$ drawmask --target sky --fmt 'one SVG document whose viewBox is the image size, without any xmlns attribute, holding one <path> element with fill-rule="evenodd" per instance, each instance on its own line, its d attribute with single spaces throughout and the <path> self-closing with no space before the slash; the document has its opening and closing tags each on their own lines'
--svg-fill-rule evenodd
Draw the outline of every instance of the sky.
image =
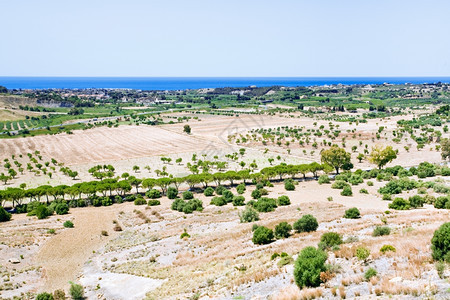
<svg viewBox="0 0 450 300">
<path fill-rule="evenodd" d="M 125 0 L 121 1 L 113 0 L 0 0 L 0 76 L 165 76 L 282 77 L 335 76 L 450 76 L 450 17 L 450 0 L 272 0 Z"/>
</svg>

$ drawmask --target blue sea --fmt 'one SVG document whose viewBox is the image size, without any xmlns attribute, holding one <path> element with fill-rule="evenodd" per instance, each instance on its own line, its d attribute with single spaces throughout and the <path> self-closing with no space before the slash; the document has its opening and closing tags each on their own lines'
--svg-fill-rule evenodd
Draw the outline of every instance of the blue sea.
<svg viewBox="0 0 450 300">
<path fill-rule="evenodd" d="M 223 87 L 240 87 L 255 86 L 259 87 L 268 86 L 318 86 L 342 84 L 346 85 L 361 84 L 380 84 L 387 83 L 396 84 L 413 83 L 413 84 L 442 82 L 449 83 L 450 77 L 0 77 L 0 86 L 4 86 L 9 89 L 58 89 L 62 88 L 71 89 L 104 88 L 136 89 L 143 90 L 178 90 Z"/>
</svg>

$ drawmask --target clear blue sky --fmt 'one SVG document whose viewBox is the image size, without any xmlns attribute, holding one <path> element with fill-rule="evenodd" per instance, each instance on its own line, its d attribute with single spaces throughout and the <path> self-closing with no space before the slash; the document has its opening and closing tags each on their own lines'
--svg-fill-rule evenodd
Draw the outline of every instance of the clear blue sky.
<svg viewBox="0 0 450 300">
<path fill-rule="evenodd" d="M 274 1 L 254 0 L 146 0 L 71 0 L 0 0 L 0 76 L 450 76 L 450 0 L 281 0 Z"/>
</svg>

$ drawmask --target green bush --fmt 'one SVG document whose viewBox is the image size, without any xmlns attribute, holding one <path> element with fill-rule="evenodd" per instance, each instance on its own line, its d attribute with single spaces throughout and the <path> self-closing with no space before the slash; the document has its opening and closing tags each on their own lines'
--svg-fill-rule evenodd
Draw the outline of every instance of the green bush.
<svg viewBox="0 0 450 300">
<path fill-rule="evenodd" d="M 215 190 L 215 193 L 218 195 L 222 195 L 222 193 L 226 188 L 223 186 L 217 186 Z"/>
<path fill-rule="evenodd" d="M 390 228 L 386 226 L 376 226 L 376 227 L 371 235 L 375 237 L 379 236 L 383 236 L 391 234 L 390 233 Z"/>
<path fill-rule="evenodd" d="M 172 209 L 180 212 L 184 212 L 185 214 L 189 214 L 193 212 L 194 211 L 202 211 L 203 209 L 203 204 L 201 200 L 195 199 L 191 199 L 188 201 L 186 201 L 182 199 L 175 199 L 171 206 Z"/>
<path fill-rule="evenodd" d="M 339 233 L 332 232 L 328 232 L 323 234 L 322 234 L 319 245 L 319 248 L 324 249 L 332 248 L 332 247 L 341 245 L 343 242 L 341 235 L 337 234 Z"/>
<path fill-rule="evenodd" d="M 182 193 L 183 200 L 190 200 L 194 198 L 194 196 L 192 192 L 190 191 L 186 191 Z"/>
<path fill-rule="evenodd" d="M 257 211 L 251 207 L 249 206 L 248 205 L 245 209 L 238 214 L 240 219 L 240 222 L 243 223 L 258 221 L 259 219 L 259 215 Z"/>
<path fill-rule="evenodd" d="M 356 254 L 357 258 L 364 261 L 368 258 L 370 254 L 370 250 L 366 248 L 362 247 L 358 247 L 356 250 Z"/>
<path fill-rule="evenodd" d="M 11 214 L 7 212 L 4 208 L 0 206 L 0 222 L 5 222 L 10 220 L 11 218 Z"/>
<path fill-rule="evenodd" d="M 280 206 L 286 206 L 291 204 L 290 199 L 288 196 L 284 195 L 283 195 L 279 197 L 278 196 L 277 203 Z"/>
<path fill-rule="evenodd" d="M 243 184 L 239 184 L 236 188 L 236 190 L 238 194 L 243 194 L 245 192 L 246 188 L 245 184 L 241 183 Z"/>
<path fill-rule="evenodd" d="M 345 186 L 341 192 L 340 194 L 343 196 L 351 196 L 353 195 L 352 190 L 350 186 Z"/>
<path fill-rule="evenodd" d="M 309 214 L 303 216 L 293 224 L 293 228 L 298 232 L 309 232 L 316 231 L 318 227 L 318 223 L 316 218 Z"/>
<path fill-rule="evenodd" d="M 289 180 L 285 180 L 284 185 L 284 186 L 287 191 L 291 191 L 295 190 L 295 186 L 292 179 L 287 179 Z"/>
<path fill-rule="evenodd" d="M 297 285 L 301 290 L 304 287 L 315 287 L 319 286 L 321 282 L 320 277 L 320 273 L 326 271 L 325 263 L 327 259 L 327 254 L 323 251 L 319 249 L 312 247 L 307 247 L 302 249 L 298 257 L 295 262 L 294 271 L 294 278 Z"/>
<path fill-rule="evenodd" d="M 104 206 L 109 206 L 113 204 L 113 202 L 111 198 L 107 197 L 103 197 L 101 201 L 101 205 Z"/>
<path fill-rule="evenodd" d="M 232 192 L 229 190 L 225 190 L 222 192 L 222 196 L 226 201 L 228 203 L 232 202 L 234 196 Z"/>
<path fill-rule="evenodd" d="M 140 197 L 139 197 L 135 199 L 134 202 L 135 205 L 143 205 L 147 204 L 147 202 L 144 198 Z"/>
<path fill-rule="evenodd" d="M 393 200 L 392 199 L 392 196 L 389 194 L 383 194 L 382 196 L 382 200 L 389 201 Z"/>
<path fill-rule="evenodd" d="M 348 181 L 349 183 L 353 185 L 357 185 L 361 183 L 363 183 L 363 178 L 361 176 L 354 174 L 352 174 Z"/>
<path fill-rule="evenodd" d="M 368 281 L 373 277 L 377 275 L 377 271 L 375 269 L 371 268 L 370 268 L 365 272 L 364 277 L 367 281 Z"/>
<path fill-rule="evenodd" d="M 450 221 L 440 226 L 434 233 L 433 237 L 431 241 L 432 257 L 434 260 L 445 261 L 450 264 Z"/>
<path fill-rule="evenodd" d="M 146 196 L 151 199 L 156 199 L 161 197 L 161 194 L 159 190 L 155 189 L 152 189 L 146 192 Z"/>
<path fill-rule="evenodd" d="M 396 197 L 393 202 L 388 205 L 388 206 L 390 209 L 401 210 L 409 210 L 410 208 L 410 204 L 408 200 L 402 198 Z"/>
<path fill-rule="evenodd" d="M 42 292 L 44 293 L 41 293 L 36 296 L 36 300 L 54 300 L 54 298 L 52 294 L 46 292 Z"/>
<path fill-rule="evenodd" d="M 235 206 L 241 206 L 245 205 L 245 200 L 244 196 L 234 196 L 232 202 L 234 207 Z"/>
<path fill-rule="evenodd" d="M 84 299 L 84 290 L 83 286 L 82 286 L 78 284 L 71 283 L 71 287 L 70 288 L 69 293 L 71 296 L 73 300 L 80 300 Z"/>
<path fill-rule="evenodd" d="M 440 209 L 441 209 L 445 208 L 447 203 L 450 202 L 449 199 L 450 197 L 442 196 L 441 196 L 437 198 L 434 204 L 434 207 Z"/>
<path fill-rule="evenodd" d="M 73 222 L 69 220 L 68 220 L 64 222 L 63 225 L 65 228 L 73 228 L 74 226 Z"/>
<path fill-rule="evenodd" d="M 215 196 L 211 199 L 210 203 L 211 205 L 222 206 L 227 204 L 227 203 L 226 199 L 222 196 L 218 197 L 219 196 Z"/>
<path fill-rule="evenodd" d="M 259 189 L 254 189 L 256 190 L 252 191 L 251 196 L 253 199 L 259 199 L 261 197 L 261 193 Z"/>
<path fill-rule="evenodd" d="M 359 190 L 359 193 L 364 194 L 368 194 L 368 193 L 367 189 L 362 188 L 362 189 Z"/>
<path fill-rule="evenodd" d="M 350 187 L 350 186 L 347 182 L 340 180 L 335 181 L 332 185 L 331 188 L 336 189 L 343 189 L 345 187 Z"/>
<path fill-rule="evenodd" d="M 410 206 L 414 208 L 423 207 L 424 202 L 424 198 L 418 195 L 414 195 L 416 196 L 409 197 L 408 201 L 409 201 Z"/>
<path fill-rule="evenodd" d="M 345 211 L 344 218 L 351 219 L 355 219 L 360 218 L 360 212 L 356 206 Z"/>
<path fill-rule="evenodd" d="M 176 199 L 178 195 L 178 189 L 174 187 L 169 187 L 167 190 L 167 195 L 168 199 Z"/>
<path fill-rule="evenodd" d="M 52 215 L 52 213 L 45 205 L 41 204 L 35 210 L 35 215 L 36 215 L 38 219 L 44 219 L 51 215 Z"/>
<path fill-rule="evenodd" d="M 284 238 L 288 238 L 292 229 L 292 226 L 286 222 L 282 222 L 276 226 L 275 229 L 275 237 L 278 239 Z"/>
<path fill-rule="evenodd" d="M 252 241 L 255 244 L 259 244 L 259 245 L 271 243 L 274 237 L 273 231 L 272 230 L 268 228 L 263 226 L 260 226 L 254 231 Z"/>
<path fill-rule="evenodd" d="M 272 198 L 267 198 L 263 197 L 259 199 L 253 204 L 253 207 L 259 212 L 267 212 L 274 211 L 277 206 L 276 201 L 276 199 Z"/>
<path fill-rule="evenodd" d="M 396 248 L 391 245 L 384 245 L 380 248 L 380 252 L 384 254 L 387 252 L 391 251 L 392 252 L 396 252 Z"/>
<path fill-rule="evenodd" d="M 184 232 L 180 235 L 180 239 L 189 238 L 190 238 L 190 235 L 188 234 L 186 229 L 184 229 Z"/>
<path fill-rule="evenodd" d="M 321 184 L 326 184 L 330 183 L 330 180 L 329 176 L 324 174 L 325 175 L 321 175 L 318 180 L 318 183 Z"/>
<path fill-rule="evenodd" d="M 214 189 L 211 187 L 207 187 L 204 191 L 204 195 L 208 197 L 209 197 L 213 196 L 214 192 Z"/>
<path fill-rule="evenodd" d="M 147 206 L 155 206 L 160 205 L 160 201 L 155 199 L 150 199 L 147 204 L 149 205 Z"/>
<path fill-rule="evenodd" d="M 55 206 L 55 210 L 56 214 L 61 215 L 67 214 L 69 210 L 69 206 L 64 202 L 62 202 L 60 203 Z"/>
<path fill-rule="evenodd" d="M 371 181 L 367 181 L 366 184 L 367 182 L 367 186 L 372 186 L 375 184 Z"/>
</svg>

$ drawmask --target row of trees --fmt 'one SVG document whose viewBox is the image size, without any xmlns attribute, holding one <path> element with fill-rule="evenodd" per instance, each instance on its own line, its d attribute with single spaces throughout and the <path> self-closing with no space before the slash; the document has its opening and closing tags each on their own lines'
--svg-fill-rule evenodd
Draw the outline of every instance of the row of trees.
<svg viewBox="0 0 450 300">
<path fill-rule="evenodd" d="M 186 184 L 191 188 L 201 184 L 205 189 L 211 182 L 218 186 L 227 182 L 234 186 L 235 181 L 241 180 L 244 184 L 249 181 L 258 182 L 264 180 L 269 180 L 277 178 L 281 180 L 288 175 L 293 178 L 301 173 L 305 179 L 310 172 L 316 179 L 320 172 L 329 173 L 333 169 L 328 165 L 314 162 L 310 164 L 290 165 L 283 163 L 279 165 L 262 169 L 259 173 L 252 173 L 247 169 L 239 171 L 229 171 L 225 172 L 193 174 L 183 177 L 170 177 L 141 179 L 131 176 L 126 179 L 120 180 L 117 178 L 107 178 L 100 181 L 94 181 L 79 183 L 70 186 L 66 185 L 61 185 L 55 186 L 45 185 L 30 189 L 20 188 L 10 188 L 0 191 L 0 202 L 3 206 L 8 201 L 12 202 L 13 206 L 21 205 L 24 199 L 29 199 L 32 201 L 46 201 L 47 203 L 53 200 L 69 198 L 71 200 L 80 199 L 84 197 L 88 198 L 99 194 L 106 196 L 118 195 L 122 196 L 129 192 L 134 188 L 137 194 L 140 188 L 148 190 L 158 187 L 164 195 L 170 186 L 177 188 L 182 184 Z"/>
</svg>

